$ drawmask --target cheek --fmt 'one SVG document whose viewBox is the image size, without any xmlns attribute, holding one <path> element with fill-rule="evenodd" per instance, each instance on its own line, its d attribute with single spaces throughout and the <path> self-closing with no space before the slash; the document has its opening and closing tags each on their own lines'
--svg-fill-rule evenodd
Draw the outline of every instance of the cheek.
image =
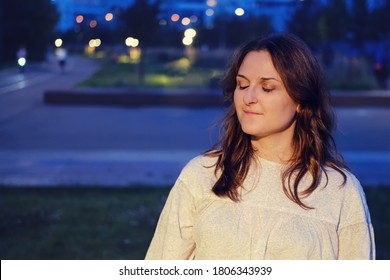
<svg viewBox="0 0 390 280">
<path fill-rule="evenodd" d="M 242 103 L 242 99 L 239 94 L 240 93 L 238 93 L 235 91 L 234 90 L 233 97 L 233 101 L 235 108 L 238 108 Z"/>
<path fill-rule="evenodd" d="M 273 108 L 279 108 L 277 109 L 281 112 L 283 112 L 287 115 L 294 115 L 297 110 L 297 105 L 292 99 L 287 96 L 287 94 L 286 92 L 286 96 L 280 97 L 279 100 L 274 100 L 274 103 L 275 107 Z"/>
<path fill-rule="evenodd" d="M 288 104 L 283 108 L 281 113 L 285 116 L 285 120 L 286 122 L 290 122 L 294 119 L 297 112 L 295 104 Z"/>
</svg>

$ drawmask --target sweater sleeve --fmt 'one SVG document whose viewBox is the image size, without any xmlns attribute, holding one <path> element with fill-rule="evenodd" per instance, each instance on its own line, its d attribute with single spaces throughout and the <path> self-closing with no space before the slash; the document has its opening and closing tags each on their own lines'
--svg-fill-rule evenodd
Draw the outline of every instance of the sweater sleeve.
<svg viewBox="0 0 390 280">
<path fill-rule="evenodd" d="M 146 255 L 145 259 L 150 260 L 174 260 L 193 259 L 194 257 L 195 243 L 193 237 L 193 220 L 195 208 L 194 202 L 194 198 L 186 184 L 179 177 L 169 194 L 166 202 L 161 214 L 152 240 Z"/>
<path fill-rule="evenodd" d="M 341 219 L 338 232 L 339 232 L 339 259 L 350 260 L 370 260 L 375 259 L 375 249 L 374 232 L 364 192 L 358 180 L 353 175 L 350 182 L 353 184 L 347 183 L 346 188 L 341 215 Z"/>
</svg>

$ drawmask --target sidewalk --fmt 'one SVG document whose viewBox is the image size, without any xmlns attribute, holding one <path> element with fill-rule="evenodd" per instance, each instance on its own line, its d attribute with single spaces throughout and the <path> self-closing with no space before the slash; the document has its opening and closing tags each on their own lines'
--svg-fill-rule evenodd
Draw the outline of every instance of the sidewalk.
<svg viewBox="0 0 390 280">
<path fill-rule="evenodd" d="M 200 90 L 168 90 L 92 89 L 76 89 L 71 86 L 88 76 L 94 70 L 86 71 L 82 67 L 89 67 L 92 65 L 71 60 L 69 66 L 74 65 L 74 70 L 64 74 L 56 74 L 51 71 L 47 81 L 10 93 L 0 95 L 0 185 L 33 187 L 38 186 L 78 186 L 125 187 L 137 185 L 158 186 L 171 186 L 174 182 L 185 164 L 191 159 L 209 148 L 201 139 L 207 138 L 207 126 L 220 112 L 218 108 L 223 107 L 223 100 L 219 91 Z M 390 153 L 387 146 L 382 151 L 373 145 L 370 138 L 362 140 L 353 133 L 354 141 L 363 141 L 369 145 L 358 145 L 368 151 L 358 150 L 342 151 L 348 163 L 363 185 L 375 186 L 382 185 L 390 186 Z M 390 106 L 390 91 L 373 91 L 371 92 L 333 92 L 335 106 L 345 107 L 373 106 L 387 112 L 386 106 Z M 361 132 L 362 126 L 372 126 L 373 122 L 382 123 L 375 131 L 378 141 L 387 141 L 389 128 L 385 114 L 369 118 L 369 125 L 360 123 L 362 119 L 352 120 Z M 97 147 L 91 147 L 88 138 L 94 138 L 93 143 Z M 76 145 L 66 144 L 72 141 L 76 143 L 77 149 L 71 149 Z M 361 114 L 365 114 L 364 110 L 357 108 Z M 163 132 L 174 136 L 168 138 Z M 171 110 L 165 108 L 176 108 Z"/>
<path fill-rule="evenodd" d="M 188 161 L 202 152 L 197 150 L 163 151 L 112 150 L 100 151 L 58 151 L 38 151 L 18 152 L 0 151 L 0 185 L 19 187 L 73 187 L 77 186 L 84 187 L 125 187 L 142 186 L 169 187 L 173 185 L 181 170 Z M 345 158 L 353 172 L 364 186 L 376 187 L 381 186 L 390 186 L 389 172 L 390 166 L 390 154 L 376 153 L 366 153 L 344 152 Z"/>
</svg>

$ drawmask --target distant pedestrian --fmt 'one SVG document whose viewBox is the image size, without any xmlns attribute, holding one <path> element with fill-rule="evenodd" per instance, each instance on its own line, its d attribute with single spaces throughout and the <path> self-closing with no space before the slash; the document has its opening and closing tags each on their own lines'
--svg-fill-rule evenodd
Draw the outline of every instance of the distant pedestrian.
<svg viewBox="0 0 390 280">
<path fill-rule="evenodd" d="M 348 169 L 336 147 L 331 133 L 334 122 L 329 93 L 326 88 L 320 65 L 305 43 L 293 34 L 277 34 L 247 42 L 235 55 L 224 79 L 224 91 L 230 106 L 223 121 L 220 141 L 209 151 L 191 160 L 181 172 L 168 197 L 159 219 L 155 233 L 145 259 L 296 259 L 304 260 L 315 259 L 375 259 L 374 233 L 363 189 L 357 179 Z"/>
<path fill-rule="evenodd" d="M 65 68 L 67 59 L 67 53 L 66 49 L 59 47 L 61 48 L 57 48 L 55 53 L 57 58 L 58 63 L 61 70 L 63 72 Z"/>
<path fill-rule="evenodd" d="M 388 61 L 385 55 L 378 55 L 374 64 L 374 73 L 380 88 L 383 89 L 387 89 L 388 71 Z"/>
</svg>

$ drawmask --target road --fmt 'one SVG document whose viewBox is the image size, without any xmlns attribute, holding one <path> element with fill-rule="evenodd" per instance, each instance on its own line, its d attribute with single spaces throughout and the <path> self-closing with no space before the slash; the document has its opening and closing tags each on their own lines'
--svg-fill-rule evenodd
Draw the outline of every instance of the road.
<svg viewBox="0 0 390 280">
<path fill-rule="evenodd" d="M 17 69 L 0 72 L 0 184 L 19 186 L 97 185 L 106 186 L 127 186 L 136 184 L 161 186 L 172 184 L 183 166 L 188 160 L 209 148 L 218 136 L 218 130 L 210 128 L 223 116 L 223 109 L 217 108 L 194 109 L 167 107 L 152 107 L 134 108 L 106 106 L 87 106 L 47 105 L 43 103 L 43 93 L 45 89 L 69 88 L 90 75 L 97 69 L 97 65 L 92 61 L 79 57 L 70 57 L 65 73 L 60 72 L 54 60 L 49 60 L 44 64 L 31 66 L 24 74 L 18 73 Z M 336 143 L 362 184 L 371 186 L 390 185 L 390 109 L 385 107 L 360 107 L 358 108 L 336 108 L 338 120 L 338 128 L 335 134 Z"/>
</svg>

